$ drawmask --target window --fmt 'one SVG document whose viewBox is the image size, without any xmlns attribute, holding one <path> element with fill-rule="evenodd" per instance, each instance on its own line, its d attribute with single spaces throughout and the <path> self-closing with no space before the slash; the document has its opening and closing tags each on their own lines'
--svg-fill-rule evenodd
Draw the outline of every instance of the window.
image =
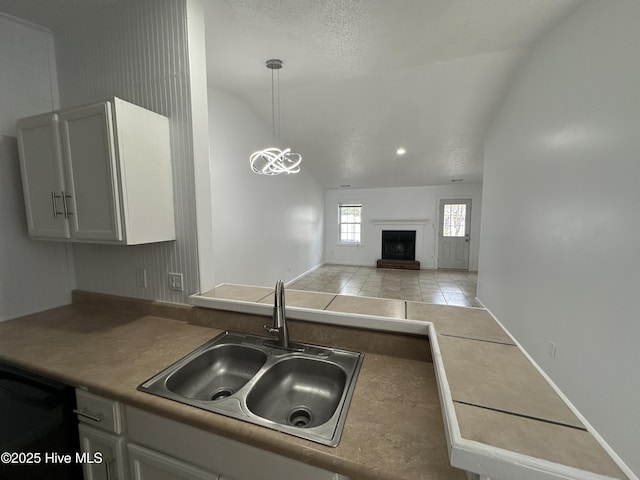
<svg viewBox="0 0 640 480">
<path fill-rule="evenodd" d="M 466 210 L 466 204 L 445 204 L 443 214 L 443 237 L 465 237 Z"/>
<path fill-rule="evenodd" d="M 362 203 L 341 203 L 339 206 L 339 242 L 347 244 L 357 244 L 361 243 L 361 219 Z"/>
</svg>

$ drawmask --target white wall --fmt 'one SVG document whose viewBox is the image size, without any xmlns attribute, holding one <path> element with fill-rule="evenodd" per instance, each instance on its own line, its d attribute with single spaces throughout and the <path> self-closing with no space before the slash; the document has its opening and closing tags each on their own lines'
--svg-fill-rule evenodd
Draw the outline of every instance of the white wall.
<svg viewBox="0 0 640 480">
<path fill-rule="evenodd" d="M 381 258 L 381 231 L 396 229 L 416 230 L 416 260 L 420 261 L 422 269 L 437 268 L 437 225 L 439 200 L 449 198 L 472 198 L 472 221 L 470 237 L 470 270 L 478 270 L 478 262 L 480 222 L 482 206 L 482 184 L 458 184 L 460 185 L 419 187 L 355 189 L 341 189 L 327 190 L 325 196 L 325 262 L 330 263 L 356 265 L 375 266 L 376 260 Z M 338 245 L 338 226 L 337 205 L 342 202 L 363 202 L 362 246 Z"/>
<path fill-rule="evenodd" d="M 187 0 L 187 15 L 189 71 L 193 144 L 194 171 L 195 181 L 198 272 L 198 292 L 206 292 L 215 287 L 215 281 L 213 269 L 213 242 L 209 150 L 209 131 L 208 116 L 205 17 L 203 0 Z"/>
<path fill-rule="evenodd" d="M 640 63 L 637 56 L 640 43 L 640 3 L 634 0 L 619 0 L 615 2 L 588 1 L 538 45 L 512 88 L 486 137 L 483 207 L 478 297 L 511 332 L 636 474 L 640 474 L 640 436 L 638 402 L 640 391 L 638 344 L 640 337 L 638 290 L 640 283 L 640 90 Z M 547 354 L 550 340 L 558 346 L 555 360 Z"/>
<path fill-rule="evenodd" d="M 295 175 L 266 176 L 254 174 L 249 165 L 250 154 L 271 144 L 271 127 L 261 123 L 250 109 L 236 97 L 210 88 L 209 93 L 210 150 L 213 223 L 214 271 L 215 283 L 242 283 L 254 285 L 273 286 L 278 279 L 288 281 L 319 265 L 322 259 L 324 191 L 312 175 L 305 169 L 303 156 L 302 172 Z"/>
<path fill-rule="evenodd" d="M 188 49 L 187 4 L 186 0 L 143 0 L 136 2 L 118 2 L 95 8 L 90 15 L 71 21 L 55 32 L 61 103 L 63 108 L 105 100 L 114 95 L 169 117 L 172 154 L 176 231 L 177 241 L 135 246 L 115 246 L 75 244 L 73 248 L 78 288 L 98 292 L 181 303 L 187 303 L 188 295 L 199 291 L 195 188 L 194 141 L 192 119 L 192 87 L 198 83 L 190 81 L 190 57 Z M 184 292 L 169 291 L 167 275 L 170 271 L 184 275 Z M 147 269 L 148 288 L 137 287 L 135 283 L 135 269 Z M 204 93 L 200 92 L 206 104 L 206 87 Z"/>
<path fill-rule="evenodd" d="M 17 119 L 57 107 L 58 99 L 53 38 L 50 32 L 0 14 L 0 95 L 1 99 L 0 120 L 0 321 L 69 303 L 74 281 L 69 248 L 63 244 L 31 240 L 27 235 L 26 219 L 15 135 L 15 123 Z"/>
</svg>

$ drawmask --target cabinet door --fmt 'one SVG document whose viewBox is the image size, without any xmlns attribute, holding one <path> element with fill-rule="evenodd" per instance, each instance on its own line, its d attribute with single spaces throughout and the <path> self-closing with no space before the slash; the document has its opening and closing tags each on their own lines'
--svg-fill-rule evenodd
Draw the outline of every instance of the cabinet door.
<svg viewBox="0 0 640 480">
<path fill-rule="evenodd" d="M 27 222 L 29 235 L 33 237 L 52 238 L 70 238 L 68 223 L 64 217 L 61 193 L 64 189 L 63 180 L 63 168 L 59 137 L 58 117 L 53 113 L 21 120 L 17 123 L 18 144 Z"/>
<path fill-rule="evenodd" d="M 219 475 L 200 469 L 189 464 L 152 450 L 147 449 L 130 443 L 128 447 L 131 464 L 131 469 L 134 480 L 219 480 Z"/>
<path fill-rule="evenodd" d="M 106 102 L 99 104 L 59 113 L 60 120 L 65 168 L 66 172 L 65 181 L 67 188 L 64 193 L 64 199 L 70 221 L 72 238 L 80 240 L 113 241 L 122 241 L 117 162 L 113 131 L 110 102 Z"/>
<path fill-rule="evenodd" d="M 82 463 L 85 480 L 126 480 L 126 465 L 124 449 L 124 438 L 81 424 L 78 426 L 81 450 L 85 456 Z"/>
</svg>

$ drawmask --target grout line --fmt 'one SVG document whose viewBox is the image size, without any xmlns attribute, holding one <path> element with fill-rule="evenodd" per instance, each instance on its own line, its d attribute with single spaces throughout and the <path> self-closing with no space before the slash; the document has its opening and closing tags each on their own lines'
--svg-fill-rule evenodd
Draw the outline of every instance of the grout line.
<svg viewBox="0 0 640 480">
<path fill-rule="evenodd" d="M 274 293 L 274 291 L 271 291 L 271 292 L 262 297 L 258 299 L 255 303 L 260 303 L 260 302 L 268 297 L 273 295 Z"/>
<path fill-rule="evenodd" d="M 333 303 L 336 298 L 337 298 L 338 294 L 337 294 L 335 295 L 334 295 L 330 302 L 325 306 L 323 310 L 327 310 L 328 307 Z"/>
<path fill-rule="evenodd" d="M 470 406 L 514 416 L 528 419 L 542 422 L 564 427 L 570 428 L 582 431 L 587 432 L 586 428 L 555 421 L 533 416 L 509 411 L 491 407 L 476 404 L 468 402 L 461 401 L 453 399 L 453 402 L 465 405 Z"/>
<path fill-rule="evenodd" d="M 459 335 L 445 334 L 441 334 L 441 333 L 438 335 L 443 336 L 470 340 L 488 343 L 497 344 L 514 347 L 517 346 L 513 343 L 509 343 L 491 340 L 469 337 Z"/>
</svg>

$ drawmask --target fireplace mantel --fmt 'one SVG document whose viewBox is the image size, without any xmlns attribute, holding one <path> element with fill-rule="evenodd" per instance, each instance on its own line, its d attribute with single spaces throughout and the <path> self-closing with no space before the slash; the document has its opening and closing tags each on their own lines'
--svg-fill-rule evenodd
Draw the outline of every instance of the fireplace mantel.
<svg viewBox="0 0 640 480">
<path fill-rule="evenodd" d="M 376 225 L 425 225 L 431 222 L 431 219 L 372 219 L 371 222 Z"/>
</svg>

